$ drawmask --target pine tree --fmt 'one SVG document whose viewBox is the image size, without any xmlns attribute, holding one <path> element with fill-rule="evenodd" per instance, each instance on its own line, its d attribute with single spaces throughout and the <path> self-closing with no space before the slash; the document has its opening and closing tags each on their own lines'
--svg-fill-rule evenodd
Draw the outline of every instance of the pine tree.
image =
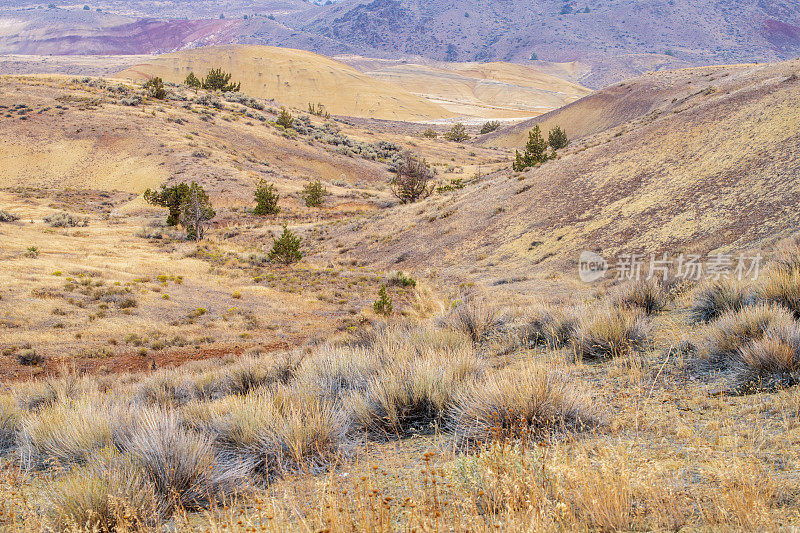
<svg viewBox="0 0 800 533">
<path fill-rule="evenodd" d="M 275 215 L 280 212 L 280 207 L 278 206 L 279 196 L 272 183 L 268 184 L 265 180 L 260 179 L 256 187 L 255 198 L 257 204 L 253 212 L 256 215 L 262 216 Z"/>
<path fill-rule="evenodd" d="M 569 142 L 566 132 L 559 126 L 557 126 L 549 131 L 548 142 L 550 146 L 553 150 L 558 150 L 564 148 L 568 146 Z"/>
<path fill-rule="evenodd" d="M 303 256 L 300 247 L 302 239 L 289 230 L 284 223 L 282 236 L 274 240 L 272 249 L 268 255 L 270 261 L 280 262 L 286 265 L 299 261 Z"/>
<path fill-rule="evenodd" d="M 301 193 L 301 197 L 304 199 L 306 207 L 319 207 L 324 203 L 325 197 L 329 194 L 319 180 L 316 180 L 308 182 Z"/>
<path fill-rule="evenodd" d="M 239 92 L 241 84 L 239 82 L 235 83 L 230 82 L 232 75 L 223 71 L 220 67 L 215 69 L 211 69 L 205 78 L 202 82 L 202 88 L 213 91 L 230 92 Z"/>
<path fill-rule="evenodd" d="M 451 141 L 460 143 L 469 140 L 470 136 L 466 131 L 464 124 L 459 122 L 454 125 L 445 135 L 446 139 Z"/>
<path fill-rule="evenodd" d="M 528 168 L 542 164 L 552 157 L 547 153 L 548 143 L 542 136 L 540 126 L 536 125 L 533 130 L 529 132 L 529 138 L 522 155 L 517 150 L 514 163 L 511 165 L 514 171 L 521 172 Z"/>
<path fill-rule="evenodd" d="M 389 295 L 385 284 L 382 284 L 377 296 L 380 297 L 373 304 L 373 311 L 377 314 L 387 316 L 391 315 L 393 308 L 393 303 L 391 298 Z"/>
<path fill-rule="evenodd" d="M 207 194 L 201 186 L 193 181 L 189 187 L 189 191 L 184 201 L 181 206 L 181 223 L 186 229 L 188 240 L 201 241 L 204 235 L 204 226 L 205 222 L 214 218 L 216 213 L 212 206 L 209 198 Z"/>
<path fill-rule="evenodd" d="M 276 120 L 276 124 L 283 127 L 284 129 L 288 129 L 293 128 L 294 118 L 290 112 L 283 106 L 279 115 Z"/>
<path fill-rule="evenodd" d="M 195 89 L 195 92 L 197 92 L 197 89 L 202 88 L 202 84 L 201 80 L 197 78 L 192 70 L 187 76 L 184 82 L 187 86 Z"/>
</svg>

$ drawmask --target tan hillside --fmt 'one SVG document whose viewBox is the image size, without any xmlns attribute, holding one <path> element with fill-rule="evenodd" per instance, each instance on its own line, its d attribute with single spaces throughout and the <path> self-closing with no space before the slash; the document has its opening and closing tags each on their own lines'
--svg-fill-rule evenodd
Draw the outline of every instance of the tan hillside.
<svg viewBox="0 0 800 533">
<path fill-rule="evenodd" d="M 243 92 L 253 96 L 273 99 L 289 107 L 306 109 L 309 102 L 323 103 L 331 114 L 408 121 L 449 118 L 454 114 L 434 103 L 384 82 L 373 79 L 351 67 L 323 56 L 305 51 L 265 46 L 223 46 L 189 50 L 159 56 L 123 71 L 120 76 L 141 80 L 157 75 L 170 82 L 182 82 L 191 70 L 201 78 L 210 68 L 219 67 L 233 74 L 234 79 L 241 82 Z"/>
<path fill-rule="evenodd" d="M 457 114 L 486 119 L 516 119 L 540 115 L 591 93 L 589 89 L 529 67 L 507 63 L 434 63 L 423 65 L 404 62 L 364 58 L 341 58 L 370 76 L 424 97 Z"/>
<path fill-rule="evenodd" d="M 557 125 L 561 125 L 573 140 L 606 131 L 619 126 L 629 127 L 643 120 L 649 120 L 648 115 L 668 113 L 685 107 L 686 103 L 705 90 L 729 92 L 747 88 L 752 82 L 753 65 L 731 65 L 726 66 L 688 69 L 650 73 L 642 77 L 613 85 L 589 95 L 577 101 L 539 117 L 503 128 L 483 138 L 481 142 L 488 145 L 509 148 L 520 148 L 527 140 L 529 131 L 538 123 L 546 131 Z"/>
<path fill-rule="evenodd" d="M 582 250 L 594 250 L 609 257 L 624 251 L 646 253 L 725 250 L 739 250 L 769 245 L 794 233 L 800 225 L 800 213 L 795 207 L 800 188 L 800 61 L 769 65 L 696 69 L 648 75 L 601 94 L 606 106 L 597 109 L 636 110 L 637 119 L 615 127 L 618 117 L 610 117 L 604 125 L 599 113 L 585 129 L 589 134 L 574 142 L 557 159 L 518 176 L 508 171 L 472 180 L 466 189 L 444 196 L 434 196 L 422 204 L 403 207 L 370 220 L 370 232 L 393 237 L 371 244 L 344 232 L 338 237 L 380 265 L 398 264 L 407 268 L 442 269 L 462 277 L 486 280 L 526 280 L 538 272 L 565 271 L 575 273 L 575 262 Z M 650 96 L 654 78 L 679 89 L 654 101 Z M 553 117 L 575 117 L 576 122 L 562 121 L 569 133 L 579 119 L 568 110 L 554 113 Z M 591 96 L 570 106 L 575 110 L 602 97 Z M 535 290 L 536 283 L 513 286 L 520 291 Z M 648 95 L 639 102 L 634 96 L 640 94 Z"/>
</svg>

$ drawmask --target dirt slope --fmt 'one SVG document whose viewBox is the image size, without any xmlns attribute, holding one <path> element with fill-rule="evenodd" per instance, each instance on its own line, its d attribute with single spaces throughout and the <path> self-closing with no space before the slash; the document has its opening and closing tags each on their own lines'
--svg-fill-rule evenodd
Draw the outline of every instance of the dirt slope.
<svg viewBox="0 0 800 533">
<path fill-rule="evenodd" d="M 800 215 L 796 207 L 800 184 L 800 61 L 779 64 L 686 71 L 660 75 L 683 80 L 695 95 L 669 103 L 671 107 L 577 141 L 559 159 L 518 176 L 506 171 L 473 181 L 466 189 L 373 217 L 367 225 L 372 234 L 387 236 L 378 242 L 365 242 L 358 233 L 343 232 L 337 237 L 377 264 L 449 272 L 455 275 L 494 282 L 523 280 L 553 271 L 572 271 L 581 250 L 594 250 L 611 259 L 621 252 L 668 253 L 738 250 L 769 244 L 798 231 Z M 653 78 L 647 77 L 626 84 L 632 94 L 646 90 Z M 640 107 L 648 110 L 653 102 L 647 99 Z"/>
<path fill-rule="evenodd" d="M 399 61 L 386 61 L 359 57 L 342 59 L 355 66 L 370 76 L 424 97 L 459 115 L 465 115 L 478 118 L 515 119 L 539 115 L 562 106 L 590 93 L 589 89 L 529 67 L 507 63 L 447 63 L 433 62 L 423 65 Z"/>
<path fill-rule="evenodd" d="M 442 107 L 385 83 L 371 78 L 348 66 L 325 57 L 305 51 L 271 47 L 211 47 L 164 55 L 126 70 L 120 75 L 140 80 L 155 76 L 174 82 L 182 82 L 191 70 L 201 77 L 213 66 L 218 66 L 233 74 L 235 79 L 242 82 L 242 91 L 253 96 L 275 99 L 288 106 L 305 109 L 309 102 L 322 102 L 331 113 L 339 115 L 360 116 L 396 120 L 414 120 L 446 118 L 454 115 Z"/>
</svg>

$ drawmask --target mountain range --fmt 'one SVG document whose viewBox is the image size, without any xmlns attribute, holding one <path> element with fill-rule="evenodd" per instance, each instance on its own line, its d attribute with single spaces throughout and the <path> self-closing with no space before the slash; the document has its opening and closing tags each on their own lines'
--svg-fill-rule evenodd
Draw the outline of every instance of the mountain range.
<svg viewBox="0 0 800 533">
<path fill-rule="evenodd" d="M 293 0 L 257 3 L 181 2 L 160 3 L 134 0 L 101 3 L 71 8 L 14 2 L 0 3 L 0 54 L 140 54 L 163 53 L 207 45 L 232 44 L 264 44 L 303 49 L 329 55 L 351 54 L 380 58 L 419 60 L 537 63 L 573 63 L 582 68 L 576 82 L 596 88 L 648 71 L 701 65 L 784 60 L 800 56 L 800 1 L 747 0 L 739 2 L 672 0 L 649 1 L 615 0 L 593 3 L 569 0 L 504 1 L 474 0 L 349 0 L 323 5 Z"/>
</svg>

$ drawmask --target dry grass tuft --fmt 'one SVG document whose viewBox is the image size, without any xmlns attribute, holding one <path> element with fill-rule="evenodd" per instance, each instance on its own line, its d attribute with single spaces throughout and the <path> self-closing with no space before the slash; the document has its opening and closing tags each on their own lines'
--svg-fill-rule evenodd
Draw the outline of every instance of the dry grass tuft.
<svg viewBox="0 0 800 533">
<path fill-rule="evenodd" d="M 746 393 L 762 391 L 774 392 L 798 384 L 800 376 L 800 324 L 781 322 L 770 326 L 764 331 L 763 338 L 751 340 L 738 349 L 731 364 L 731 389 L 739 393 Z"/>
<path fill-rule="evenodd" d="M 727 311 L 737 311 L 750 304 L 754 303 L 755 299 L 749 289 L 739 283 L 728 280 L 719 280 L 699 290 L 690 308 L 692 323 L 706 323 L 716 319 Z"/>
<path fill-rule="evenodd" d="M 796 318 L 800 318 L 800 267 L 800 256 L 792 259 L 786 259 L 775 268 L 769 270 L 760 282 L 758 289 L 758 296 L 765 301 L 780 305 L 791 311 Z"/>
<path fill-rule="evenodd" d="M 620 288 L 618 293 L 615 298 L 615 305 L 630 309 L 642 309 L 648 316 L 664 310 L 668 304 L 669 295 L 666 289 L 655 279 L 648 280 L 640 280 L 629 283 Z"/>
<path fill-rule="evenodd" d="M 582 431 L 596 426 L 599 420 L 598 411 L 587 392 L 566 373 L 549 369 L 542 363 L 525 363 L 509 367 L 470 384 L 457 393 L 448 416 L 448 424 L 460 445 L 472 445 L 490 442 L 497 439 L 513 439 L 523 437 L 538 440 L 544 440 L 556 435 Z"/>
<path fill-rule="evenodd" d="M 558 349 L 568 345 L 575 335 L 579 322 L 577 317 L 570 309 L 546 308 L 541 308 L 531 316 L 525 317 L 512 329 L 520 347 L 531 348 L 541 346 L 550 349 Z"/>
<path fill-rule="evenodd" d="M 184 428 L 177 413 L 173 411 L 149 410 L 140 414 L 138 420 L 127 433 L 120 436 L 120 447 L 130 456 L 132 463 L 146 473 L 161 501 L 166 505 L 173 508 L 200 509 L 207 505 L 221 492 L 236 483 L 243 484 L 243 480 L 236 469 L 220 469 L 216 463 L 213 451 L 211 438 Z"/>
<path fill-rule="evenodd" d="M 117 532 L 154 530 L 162 511 L 151 486 L 140 471 L 127 458 L 118 455 L 111 449 L 93 456 L 91 466 L 72 470 L 46 489 L 48 514 L 54 529 L 65 531 Z"/>
<path fill-rule="evenodd" d="M 790 328 L 795 324 L 792 314 L 782 307 L 774 305 L 760 304 L 745 307 L 737 311 L 728 311 L 714 321 L 706 325 L 701 332 L 697 345 L 699 368 L 700 372 L 729 370 L 739 349 L 749 342 L 762 339 L 767 331 L 772 328 L 785 329 Z"/>
<path fill-rule="evenodd" d="M 480 343 L 486 340 L 504 324 L 505 318 L 495 306 L 474 295 L 469 295 L 444 318 L 444 323 L 452 329 L 463 333 L 470 337 L 474 343 Z"/>
<path fill-rule="evenodd" d="M 579 360 L 588 361 L 601 361 L 619 357 L 627 357 L 632 355 L 637 351 L 645 349 L 649 343 L 650 327 L 643 312 L 620 308 L 614 308 L 606 307 L 585 315 L 582 319 L 574 340 L 575 355 Z"/>
<path fill-rule="evenodd" d="M 40 469 L 52 467 L 62 467 L 85 463 L 88 457 L 95 451 L 112 444 L 119 414 L 96 397 L 87 395 L 76 400 L 66 400 L 53 404 L 22 420 L 18 441 L 18 453 L 22 462 L 27 468 Z"/>
<path fill-rule="evenodd" d="M 377 438 L 400 438 L 414 434 L 423 434 L 435 432 L 442 422 L 446 411 L 450 406 L 455 393 L 463 384 L 482 374 L 486 368 L 486 362 L 469 348 L 461 350 L 435 350 L 413 357 L 403 358 L 401 353 L 375 376 L 363 392 L 355 393 L 345 399 L 354 427 Z"/>
</svg>

